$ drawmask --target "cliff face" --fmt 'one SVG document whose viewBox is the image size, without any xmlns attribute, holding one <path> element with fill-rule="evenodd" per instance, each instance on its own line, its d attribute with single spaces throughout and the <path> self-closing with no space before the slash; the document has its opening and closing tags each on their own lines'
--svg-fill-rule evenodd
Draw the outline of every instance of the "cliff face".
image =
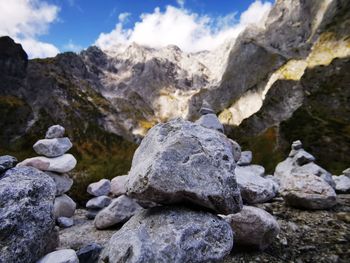
<svg viewBox="0 0 350 263">
<path fill-rule="evenodd" d="M 192 120 L 198 118 L 198 111 L 204 99 L 208 101 L 219 115 L 231 137 L 254 151 L 256 160 L 271 170 L 286 152 L 286 147 L 292 139 L 301 139 L 326 168 L 336 172 L 346 167 L 350 160 L 344 155 L 347 146 L 335 153 L 341 141 L 348 145 L 349 128 L 345 116 L 349 115 L 346 72 L 350 53 L 350 3 L 346 0 L 314 0 L 310 1 L 295 0 L 277 1 L 262 28 L 250 26 L 235 40 L 228 41 L 220 48 L 211 52 L 188 54 L 173 45 L 159 50 L 133 44 L 125 49 L 102 50 L 92 46 L 80 54 L 64 53 L 53 58 L 29 60 L 22 48 L 7 37 L 0 38 L 0 110 L 1 117 L 0 153 L 12 153 L 20 158 L 34 154 L 30 148 L 39 134 L 43 134 L 47 127 L 57 123 L 66 127 L 69 136 L 76 146 L 74 150 L 79 159 L 78 171 L 86 170 L 91 176 L 108 178 L 127 172 L 135 145 L 154 124 L 180 116 Z M 321 111 L 322 107 L 333 110 L 327 112 Z M 92 181 L 90 177 L 79 180 Z M 313 127 L 318 127 L 317 131 L 309 130 Z"/>
</svg>

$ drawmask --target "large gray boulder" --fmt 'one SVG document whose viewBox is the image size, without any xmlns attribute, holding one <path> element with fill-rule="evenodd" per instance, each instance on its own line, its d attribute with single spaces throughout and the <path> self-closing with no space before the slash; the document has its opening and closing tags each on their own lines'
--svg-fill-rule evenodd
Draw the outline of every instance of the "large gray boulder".
<svg viewBox="0 0 350 263">
<path fill-rule="evenodd" d="M 335 188 L 336 192 L 341 194 L 345 194 L 350 193 L 350 177 L 345 175 L 341 175 L 339 176 L 333 176 L 333 179 L 336 185 Z"/>
<path fill-rule="evenodd" d="M 4 155 L 6 156 L 0 156 L 0 176 L 1 178 L 1 174 L 8 170 L 9 169 L 14 167 L 17 163 L 17 159 L 15 157 L 8 155 Z"/>
<path fill-rule="evenodd" d="M 233 233 L 229 224 L 222 219 L 210 213 L 201 211 L 194 211 L 186 208 L 168 207 L 159 207 L 141 211 L 133 217 L 117 232 L 112 237 L 107 247 L 103 252 L 101 257 L 103 262 L 126 262 L 130 263 L 143 262 L 171 262 L 175 263 L 190 262 L 194 263 L 211 262 L 221 262 L 224 257 L 230 253 L 233 245 Z"/>
<path fill-rule="evenodd" d="M 273 241 L 279 233 L 280 229 L 279 224 L 273 216 L 262 209 L 250 206 L 244 206 L 242 210 L 238 213 L 229 215 L 223 217 L 230 225 L 235 235 L 234 239 L 237 244 L 242 245 L 254 246 L 262 250 L 267 248 Z"/>
<path fill-rule="evenodd" d="M 124 195 L 123 195 L 113 200 L 106 208 L 105 208 L 100 211 L 95 217 L 94 224 L 97 229 L 105 229 L 120 223 L 122 223 L 128 220 L 135 214 L 143 208 L 137 203 L 137 202 L 130 198 Z"/>
<path fill-rule="evenodd" d="M 321 178 L 328 183 L 331 187 L 335 188 L 335 184 L 330 173 L 321 167 L 314 163 L 315 157 L 308 153 L 303 149 L 300 141 L 295 141 L 292 145 L 292 149 L 287 159 L 279 163 L 276 167 L 274 175 L 281 180 L 288 177 L 293 174 L 312 174 Z"/>
<path fill-rule="evenodd" d="M 53 179 L 56 185 L 56 196 L 59 196 L 69 191 L 71 188 L 73 184 L 73 179 L 72 179 L 67 175 L 69 174 L 59 174 L 52 172 L 47 172 L 49 171 L 45 172 L 48 175 Z"/>
<path fill-rule="evenodd" d="M 48 128 L 50 129 L 47 130 L 45 138 L 48 139 L 58 138 L 62 138 L 63 137 L 65 132 L 65 128 L 59 125 L 54 125 Z"/>
<path fill-rule="evenodd" d="M 68 137 L 63 138 L 44 139 L 37 141 L 33 146 L 33 148 L 37 154 L 42 155 L 48 157 L 57 157 L 62 155 L 72 148 L 72 144 Z"/>
<path fill-rule="evenodd" d="M 28 167 L 22 167 L 9 169 L 0 181 L 0 262 L 13 263 L 18 263 L 35 262 L 44 255 L 55 249 L 58 244 L 58 233 L 55 227 L 55 221 L 53 215 L 53 204 L 56 190 L 55 184 L 51 178 L 42 172 L 34 168 Z"/>
<path fill-rule="evenodd" d="M 242 199 L 245 204 L 251 204 L 267 202 L 276 196 L 278 192 L 279 188 L 278 184 L 272 180 L 268 178 L 264 178 L 260 176 L 261 172 L 261 169 L 254 169 L 260 166 L 237 166 L 235 170 L 236 178 L 238 184 L 241 192 Z"/>
<path fill-rule="evenodd" d="M 18 164 L 16 165 L 19 166 L 30 166 L 38 169 L 44 171 L 50 171 L 60 173 L 65 173 L 70 171 L 75 168 L 77 162 L 73 155 L 69 154 L 65 154 L 63 155 L 58 157 L 52 158 L 42 157 L 42 156 L 30 158 L 26 159 Z"/>
<path fill-rule="evenodd" d="M 308 209 L 327 209 L 333 207 L 336 203 L 336 194 L 333 188 L 321 178 L 315 175 L 311 174 L 293 174 L 281 180 L 280 192 L 286 203 L 291 206 Z"/>
<path fill-rule="evenodd" d="M 127 195 L 140 200 L 146 200 L 163 204 L 190 203 L 205 207 L 223 214 L 228 214 L 240 211 L 242 203 L 234 172 L 235 166 L 233 143 L 223 134 L 182 119 L 176 119 L 169 122 L 156 125 L 149 131 L 134 155 L 127 185 Z"/>
</svg>

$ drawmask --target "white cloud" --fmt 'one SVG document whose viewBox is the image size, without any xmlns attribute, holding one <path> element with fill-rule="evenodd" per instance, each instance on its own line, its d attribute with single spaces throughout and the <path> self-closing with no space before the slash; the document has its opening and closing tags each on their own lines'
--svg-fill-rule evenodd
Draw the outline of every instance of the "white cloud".
<svg viewBox="0 0 350 263">
<path fill-rule="evenodd" d="M 58 7 L 41 0 L 0 0 L 0 35 L 7 35 L 15 39 L 16 41 L 21 43 L 28 54 L 30 58 L 37 57 L 55 56 L 60 51 L 53 45 L 48 43 L 40 42 L 37 38 L 39 36 L 47 33 L 50 24 L 56 20 L 59 11 Z"/>
<path fill-rule="evenodd" d="M 177 4 L 182 8 L 184 8 L 185 2 L 185 0 L 177 0 Z"/>
<path fill-rule="evenodd" d="M 63 46 L 64 51 L 68 51 L 79 52 L 83 49 L 83 47 L 74 43 L 72 39 L 71 38 L 67 44 Z"/>
<path fill-rule="evenodd" d="M 167 6 L 164 12 L 161 12 L 159 8 L 156 8 L 153 13 L 145 13 L 140 16 L 140 21 L 135 23 L 133 29 L 128 29 L 124 28 L 125 16 L 119 16 L 119 20 L 114 30 L 109 33 L 101 33 L 95 44 L 103 49 L 109 49 L 114 48 L 121 44 L 128 45 L 133 42 L 152 47 L 163 47 L 172 44 L 176 45 L 186 52 L 195 52 L 203 50 L 211 50 L 217 47 L 229 38 L 235 38 L 248 24 L 255 24 L 259 26 L 263 26 L 266 16 L 271 8 L 271 3 L 258 0 L 251 4 L 246 11 L 242 13 L 239 20 L 235 19 L 235 12 L 229 14 L 223 17 L 213 17 L 192 12 L 183 7 L 185 1 L 177 0 L 180 8 L 172 6 Z"/>
</svg>

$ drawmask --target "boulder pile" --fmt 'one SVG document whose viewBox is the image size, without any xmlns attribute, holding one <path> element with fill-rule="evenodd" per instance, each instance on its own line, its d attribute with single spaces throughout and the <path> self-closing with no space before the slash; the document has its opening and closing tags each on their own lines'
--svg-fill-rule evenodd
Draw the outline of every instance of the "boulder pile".
<svg viewBox="0 0 350 263">
<path fill-rule="evenodd" d="M 303 149 L 301 141 L 295 141 L 292 145 L 292 149 L 287 159 L 277 165 L 274 175 L 280 182 L 280 192 L 286 203 L 292 206 L 308 209 L 325 209 L 333 207 L 336 203 L 336 194 L 333 188 L 335 184 L 330 173 L 314 163 L 315 157 Z"/>
<path fill-rule="evenodd" d="M 64 137 L 65 129 L 59 125 L 55 125 L 50 127 L 46 133 L 45 139 L 38 140 L 33 147 L 34 151 L 40 156 L 29 158 L 17 164 L 18 167 L 29 166 L 36 168 L 44 172 L 54 180 L 56 186 L 56 190 L 54 204 L 54 216 L 57 222 L 60 227 L 68 227 L 73 225 L 73 221 L 72 217 L 74 214 L 76 208 L 76 204 L 68 195 L 64 194 L 69 191 L 73 184 L 73 180 L 69 177 L 68 172 L 75 168 L 77 162 L 73 155 L 66 153 L 72 148 L 72 144 L 68 137 Z"/>
<path fill-rule="evenodd" d="M 104 262 L 213 262 L 221 261 L 231 251 L 234 241 L 240 244 L 254 246 L 264 250 L 278 234 L 279 226 L 273 216 L 258 208 L 243 207 L 240 189 L 235 176 L 236 162 L 240 159 L 241 153 L 239 145 L 225 136 L 222 129 L 218 129 L 218 125 L 209 126 L 200 122 L 194 123 L 180 119 L 175 119 L 166 123 L 158 124 L 151 129 L 141 143 L 134 155 L 131 169 L 128 175 L 114 178 L 109 188 L 99 198 L 118 197 L 112 200 L 109 205 L 98 212 L 95 218 L 95 227 L 99 229 L 126 222 L 113 236 L 103 251 L 100 259 Z M 106 181 L 100 181 L 89 186 L 87 191 L 91 194 L 96 193 Z M 218 117 L 205 105 L 202 118 L 210 114 L 212 119 Z M 244 236 L 251 231 L 256 232 L 254 238 Z M 243 234 L 238 238 L 234 238 L 236 231 Z M 251 221 L 256 222 L 254 231 L 252 230 Z M 87 205 L 92 209 L 92 198 Z M 261 180 L 266 180 L 260 175 Z M 210 123 L 220 122 L 216 120 Z"/>
</svg>

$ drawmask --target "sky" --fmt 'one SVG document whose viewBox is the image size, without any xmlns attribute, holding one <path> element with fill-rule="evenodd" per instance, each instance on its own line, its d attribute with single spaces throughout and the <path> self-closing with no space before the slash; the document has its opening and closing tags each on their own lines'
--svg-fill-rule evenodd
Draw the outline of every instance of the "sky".
<svg viewBox="0 0 350 263">
<path fill-rule="evenodd" d="M 178 46 L 186 52 L 194 52 L 215 49 L 227 39 L 235 38 L 247 25 L 252 24 L 262 27 L 274 0 L 0 0 L 0 36 L 7 35 L 21 43 L 30 58 L 55 56 L 59 52 L 71 51 L 78 52 L 92 45 L 96 45 L 103 49 L 127 46 L 133 42 L 157 48 L 172 44 Z"/>
</svg>

